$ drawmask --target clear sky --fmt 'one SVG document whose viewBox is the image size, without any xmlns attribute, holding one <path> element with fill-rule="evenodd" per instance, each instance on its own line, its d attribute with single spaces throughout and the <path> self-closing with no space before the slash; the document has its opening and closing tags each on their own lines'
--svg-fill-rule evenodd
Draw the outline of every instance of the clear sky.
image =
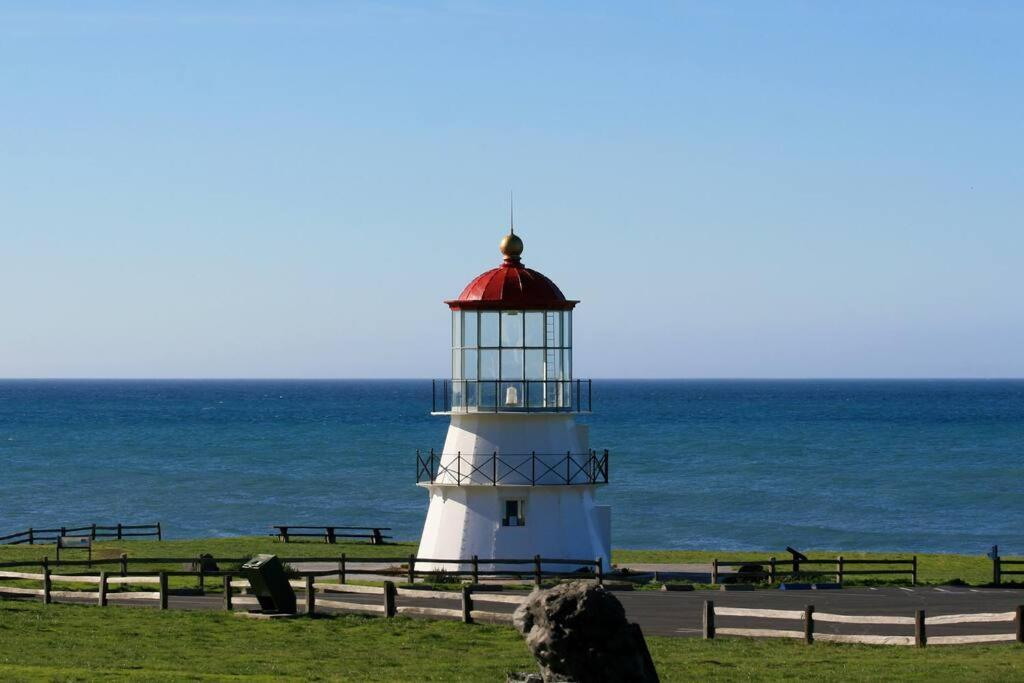
<svg viewBox="0 0 1024 683">
<path fill-rule="evenodd" d="M 499 263 L 497 244 L 507 228 L 508 192 L 513 189 L 525 260 L 577 299 L 575 374 L 586 377 L 1024 377 L 1024 4 L 1017 2 L 777 2 L 581 3 L 75 2 L 4 2 L 0 9 L 0 377 L 423 377 L 447 375 L 448 313 L 444 304 L 478 273 Z"/>
</svg>

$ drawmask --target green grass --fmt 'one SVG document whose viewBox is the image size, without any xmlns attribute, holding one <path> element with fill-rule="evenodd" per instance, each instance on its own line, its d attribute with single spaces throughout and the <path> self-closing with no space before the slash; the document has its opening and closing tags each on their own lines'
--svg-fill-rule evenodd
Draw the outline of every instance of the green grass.
<svg viewBox="0 0 1024 683">
<path fill-rule="evenodd" d="M 918 585 L 943 585 L 960 582 L 972 585 L 988 585 L 992 580 L 992 561 L 983 555 L 975 556 L 947 554 L 918 554 Z M 769 557 L 774 556 L 780 560 L 791 558 L 786 550 L 764 551 L 695 551 L 673 550 L 614 550 L 613 563 L 621 565 L 631 563 L 709 563 L 716 558 L 720 560 L 763 560 L 766 564 Z M 840 554 L 846 559 L 911 559 L 915 553 L 897 552 L 874 552 L 826 551 L 809 551 L 805 553 L 809 558 L 834 560 Z M 848 576 L 844 582 L 850 585 L 863 584 L 909 583 L 909 577 L 879 575 L 867 576 Z M 833 565 L 812 565 L 807 568 L 821 569 L 826 578 L 834 572 Z M 849 564 L 845 569 L 863 569 Z"/>
<path fill-rule="evenodd" d="M 215 680 L 466 681 L 501 681 L 509 670 L 536 670 L 522 638 L 510 627 L 354 616 L 310 618 L 266 622 L 238 618 L 222 612 L 203 613 L 123 607 L 94 607 L 0 600 L 0 681 L 119 679 L 154 681 Z M 820 643 L 810 646 L 783 640 L 716 640 L 649 637 L 648 641 L 662 681 L 723 680 L 919 680 L 1024 681 L 1024 648 L 1015 645 L 912 648 L 855 646 Z"/>
</svg>

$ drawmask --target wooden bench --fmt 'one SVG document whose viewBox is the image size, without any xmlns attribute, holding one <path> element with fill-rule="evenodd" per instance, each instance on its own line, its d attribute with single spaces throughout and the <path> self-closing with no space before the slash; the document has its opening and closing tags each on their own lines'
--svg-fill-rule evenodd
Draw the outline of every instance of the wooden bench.
<svg viewBox="0 0 1024 683">
<path fill-rule="evenodd" d="M 280 541 L 287 543 L 291 537 L 322 537 L 325 543 L 334 544 L 337 538 L 365 538 L 370 539 L 371 544 L 378 545 L 382 544 L 393 536 L 382 535 L 382 531 L 391 531 L 391 528 L 381 527 L 364 527 L 328 525 L 315 526 L 274 525 L 273 528 L 277 529 L 276 535 Z M 339 533 L 338 530 L 345 532 L 361 531 L 366 533 Z"/>
<path fill-rule="evenodd" d="M 56 558 L 58 562 L 60 561 L 61 549 L 88 549 L 88 560 L 91 567 L 91 562 L 92 540 L 90 536 L 58 536 L 56 547 Z"/>
</svg>

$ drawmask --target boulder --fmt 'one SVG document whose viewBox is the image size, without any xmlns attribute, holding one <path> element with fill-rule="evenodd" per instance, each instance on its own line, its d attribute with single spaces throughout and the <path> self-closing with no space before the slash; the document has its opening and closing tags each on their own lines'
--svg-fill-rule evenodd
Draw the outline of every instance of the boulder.
<svg viewBox="0 0 1024 683">
<path fill-rule="evenodd" d="M 546 682 L 560 681 L 591 682 L 651 683 L 659 681 L 640 627 L 627 621 L 624 608 L 614 595 L 592 581 L 575 581 L 544 590 L 535 590 L 515 612 L 512 622 L 526 640 L 528 646 L 539 664 L 542 680 Z"/>
</svg>

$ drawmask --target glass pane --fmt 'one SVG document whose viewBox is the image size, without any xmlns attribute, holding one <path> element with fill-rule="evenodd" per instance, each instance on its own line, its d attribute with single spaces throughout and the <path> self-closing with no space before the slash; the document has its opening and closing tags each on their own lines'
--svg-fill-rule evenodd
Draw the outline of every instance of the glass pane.
<svg viewBox="0 0 1024 683">
<path fill-rule="evenodd" d="M 462 374 L 461 351 L 457 349 L 452 351 L 452 378 L 455 380 L 462 379 Z"/>
<path fill-rule="evenodd" d="M 572 311 L 565 311 L 563 323 L 565 341 L 564 345 L 568 347 L 572 347 Z"/>
<path fill-rule="evenodd" d="M 480 358 L 480 380 L 496 380 L 500 377 L 498 376 L 499 366 L 499 352 L 496 350 L 483 350 L 479 352 Z"/>
<path fill-rule="evenodd" d="M 480 347 L 499 347 L 499 314 L 495 311 L 482 311 L 480 314 Z"/>
<path fill-rule="evenodd" d="M 484 382 L 476 385 L 478 390 L 478 409 L 482 411 L 493 411 L 498 409 L 498 382 Z"/>
<path fill-rule="evenodd" d="M 563 354 L 562 369 L 564 378 L 570 380 L 572 379 L 572 350 L 567 348 L 563 350 Z"/>
<path fill-rule="evenodd" d="M 520 349 L 502 349 L 501 354 L 501 379 L 510 379 L 508 380 L 522 379 L 524 370 L 523 359 L 523 351 Z"/>
<path fill-rule="evenodd" d="M 477 373 L 478 351 L 474 350 L 466 350 L 462 352 L 464 355 L 464 363 L 463 368 L 464 374 L 464 378 L 468 380 L 473 380 L 477 379 Z"/>
<path fill-rule="evenodd" d="M 452 311 L 452 347 L 455 348 L 462 346 L 461 326 L 462 312 L 460 311 Z"/>
<path fill-rule="evenodd" d="M 466 347 L 477 347 L 477 328 L 478 330 L 477 319 L 478 315 L 476 311 L 465 311 L 463 314 L 463 325 L 464 329 L 463 344 Z"/>
<path fill-rule="evenodd" d="M 547 321 L 546 340 L 548 347 L 559 347 L 562 345 L 561 340 L 561 312 L 558 311 L 546 312 Z"/>
<path fill-rule="evenodd" d="M 547 379 L 552 380 L 558 380 L 562 379 L 561 357 L 561 351 L 556 349 L 550 349 L 546 351 L 547 368 L 546 366 Z"/>
<path fill-rule="evenodd" d="M 540 349 L 525 351 L 525 366 L 526 374 L 525 376 L 527 380 L 540 380 L 544 379 L 544 351 Z"/>
<path fill-rule="evenodd" d="M 502 346 L 507 347 L 522 347 L 523 343 L 523 315 L 518 311 L 503 311 L 501 314 L 501 328 Z"/>
<path fill-rule="evenodd" d="M 530 347 L 540 347 L 544 346 L 544 314 L 541 312 L 525 312 L 525 346 Z"/>
</svg>

